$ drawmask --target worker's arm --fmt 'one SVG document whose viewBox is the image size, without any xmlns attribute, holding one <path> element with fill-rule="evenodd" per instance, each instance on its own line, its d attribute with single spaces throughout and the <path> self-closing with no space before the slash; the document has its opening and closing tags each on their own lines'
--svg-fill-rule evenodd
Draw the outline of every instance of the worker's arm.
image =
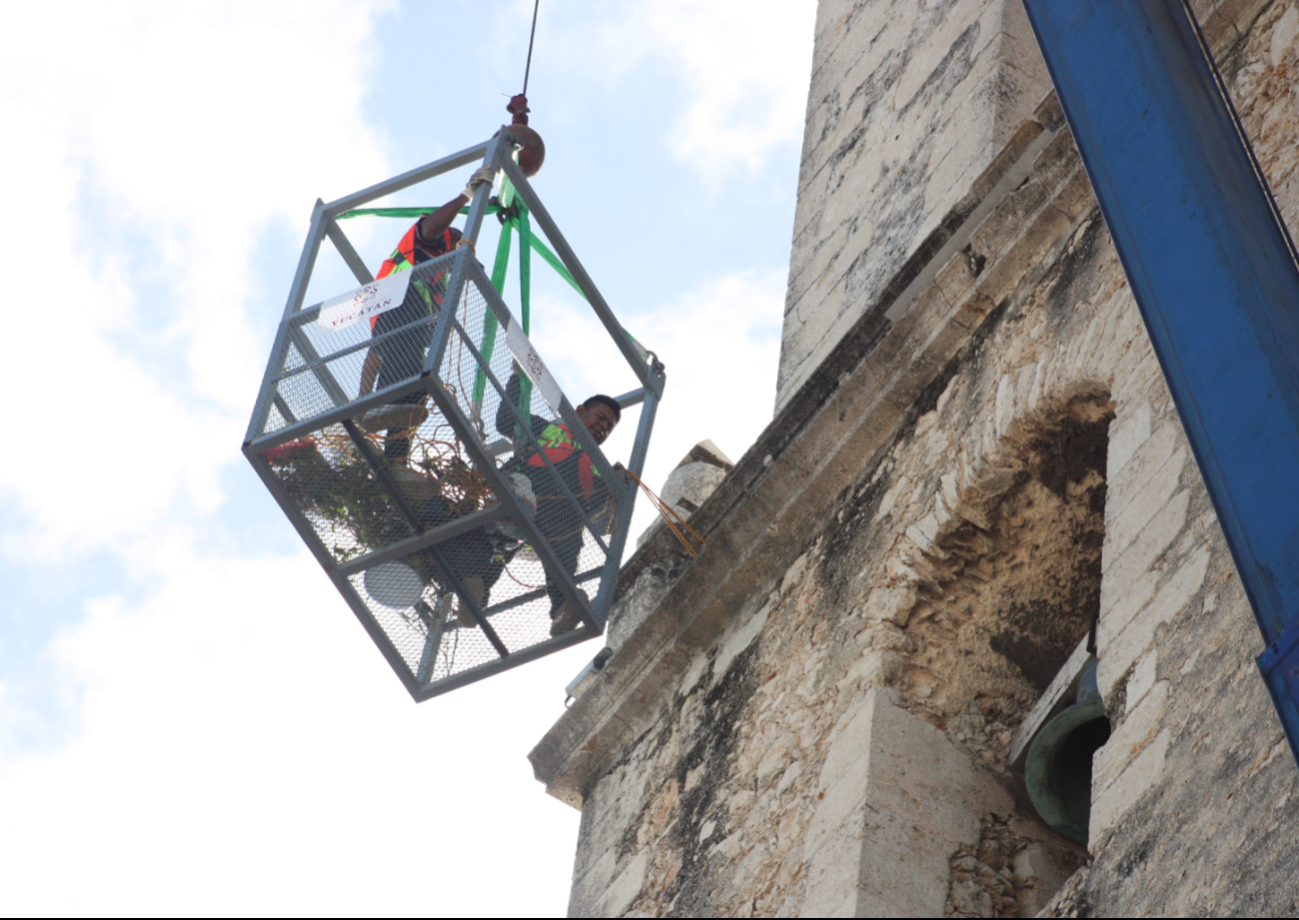
<svg viewBox="0 0 1299 920">
<path fill-rule="evenodd" d="M 515 436 L 515 427 L 516 411 L 520 401 L 522 390 L 521 376 L 516 364 L 507 384 L 505 396 L 498 407 L 496 417 L 496 426 L 498 433 L 512 440 Z M 549 421 L 539 416 L 531 415 L 529 406 L 525 406 L 522 411 L 530 418 L 529 427 L 534 437 L 538 437 L 549 426 Z"/>
<path fill-rule="evenodd" d="M 466 188 L 461 194 L 429 214 L 423 216 L 417 223 L 417 234 L 425 245 L 434 245 L 438 237 L 449 228 L 461 209 L 469 202 L 477 187 L 482 184 L 492 185 L 495 172 L 491 167 L 481 167 L 472 175 Z"/>
<path fill-rule="evenodd" d="M 469 199 L 463 193 L 436 210 L 423 216 L 417 223 L 417 234 L 423 244 L 429 246 L 435 245 L 438 237 L 449 228 L 461 209 Z"/>
</svg>

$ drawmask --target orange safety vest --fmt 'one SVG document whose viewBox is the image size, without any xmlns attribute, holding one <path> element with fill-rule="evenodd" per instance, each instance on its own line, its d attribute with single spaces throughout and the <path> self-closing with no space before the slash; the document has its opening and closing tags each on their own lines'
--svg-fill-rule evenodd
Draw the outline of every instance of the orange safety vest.
<svg viewBox="0 0 1299 920">
<path fill-rule="evenodd" d="M 568 459 L 576 452 L 581 454 L 578 464 L 578 475 L 584 499 L 590 501 L 594 488 L 594 479 L 600 476 L 599 470 L 592 465 L 590 458 L 574 440 L 568 427 L 561 423 L 551 422 L 538 438 L 541 453 L 533 454 L 527 464 L 534 467 L 545 468 L 542 452 L 555 466 Z"/>
<path fill-rule="evenodd" d="M 409 270 L 416 265 L 452 251 L 454 247 L 454 241 L 450 230 L 444 231 L 442 235 L 444 253 L 432 253 L 417 242 L 418 220 L 401 239 L 396 250 L 383 263 L 376 277 L 380 279 L 397 272 Z M 422 281 L 416 281 L 415 285 L 428 306 L 430 313 L 441 307 L 443 300 L 442 294 L 432 292 Z M 444 273 L 439 273 L 431 281 L 436 287 L 443 279 Z M 378 317 L 373 315 L 370 319 L 371 329 L 375 327 Z"/>
</svg>

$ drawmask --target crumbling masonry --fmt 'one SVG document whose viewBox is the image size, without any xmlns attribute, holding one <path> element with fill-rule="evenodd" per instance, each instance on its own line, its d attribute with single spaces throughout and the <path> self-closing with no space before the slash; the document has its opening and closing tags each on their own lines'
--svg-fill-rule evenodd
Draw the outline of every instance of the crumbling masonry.
<svg viewBox="0 0 1299 920">
<path fill-rule="evenodd" d="M 709 542 L 697 559 L 687 558 L 668 532 L 654 533 L 625 565 L 610 625 L 611 660 L 531 754 L 548 792 L 583 810 L 570 907 L 573 916 L 894 916 L 1291 915 L 1299 904 L 1299 775 L 1253 660 L 1262 645 L 1217 522 L 1018 0 L 820 0 L 775 420 L 689 519 Z M 1193 4 L 1289 224 L 1299 227 L 1299 1 L 1226 0 Z M 1025 795 L 1017 734 L 1054 677 L 1092 638 L 1111 736 L 1092 761 L 1090 825 L 1085 848 L 1049 830 Z"/>
</svg>

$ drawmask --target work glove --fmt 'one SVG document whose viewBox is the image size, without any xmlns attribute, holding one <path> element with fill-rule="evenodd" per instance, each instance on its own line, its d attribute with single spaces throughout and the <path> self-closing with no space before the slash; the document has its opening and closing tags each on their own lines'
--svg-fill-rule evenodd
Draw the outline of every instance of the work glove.
<svg viewBox="0 0 1299 920">
<path fill-rule="evenodd" d="M 477 187 L 485 183 L 489 189 L 494 185 L 495 173 L 495 169 L 490 166 L 483 166 L 474 172 L 462 194 L 467 198 L 472 200 L 477 189 Z"/>
</svg>

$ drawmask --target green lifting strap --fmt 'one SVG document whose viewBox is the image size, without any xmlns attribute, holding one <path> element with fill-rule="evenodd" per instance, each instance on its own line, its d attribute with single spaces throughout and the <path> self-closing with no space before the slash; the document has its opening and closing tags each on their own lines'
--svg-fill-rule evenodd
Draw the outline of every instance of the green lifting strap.
<svg viewBox="0 0 1299 920">
<path fill-rule="evenodd" d="M 504 221 L 497 248 L 491 281 L 499 296 L 504 297 L 504 284 L 507 272 L 513 230 L 515 229 L 515 219 L 511 216 Z M 486 310 L 484 317 L 483 337 L 479 348 L 484 365 L 489 365 L 493 354 L 498 322 L 492 310 Z M 480 365 L 476 373 L 471 403 L 475 418 L 481 422 L 481 408 L 485 392 L 486 374 L 484 366 Z M 503 209 L 508 209 L 514 198 L 514 190 L 508 179 L 504 179 L 500 199 Z M 521 259 L 523 245 L 521 236 Z"/>
<path fill-rule="evenodd" d="M 517 230 L 520 238 L 519 260 L 520 266 L 520 304 L 521 324 L 525 335 L 530 334 L 530 244 L 534 242 L 527 216 L 526 206 L 515 198 L 513 186 L 505 179 L 500 199 L 505 210 L 515 205 L 515 212 L 507 217 L 502 228 L 501 241 L 498 245 L 492 277 L 492 283 L 498 294 L 504 298 L 504 285 L 508 264 L 512 231 Z M 498 325 L 495 314 L 488 310 L 484 318 L 484 330 L 480 350 L 484 365 L 491 365 Z M 479 417 L 486 388 L 486 371 L 483 365 L 477 370 L 471 403 L 475 415 Z M 531 383 L 525 376 L 520 382 L 519 418 L 530 419 Z"/>
<path fill-rule="evenodd" d="M 435 211 L 436 207 L 392 207 L 388 208 L 367 208 L 353 209 L 337 215 L 336 220 L 349 219 L 364 216 L 371 216 L 391 218 L 418 218 Z M 493 205 L 487 205 L 487 213 L 492 214 L 499 213 L 500 207 Z M 462 208 L 459 213 L 468 214 L 468 208 Z"/>
<path fill-rule="evenodd" d="M 535 251 L 575 290 L 585 299 L 584 293 L 558 257 L 534 235 L 530 235 L 530 248 Z"/>
<path fill-rule="evenodd" d="M 527 209 L 522 200 L 516 200 L 514 189 L 508 179 L 504 179 L 500 197 L 501 205 L 487 205 L 487 214 L 507 213 L 497 248 L 491 281 L 498 294 L 503 297 L 513 230 L 519 233 L 520 303 L 521 323 L 525 335 L 530 335 L 530 255 L 533 250 L 585 300 L 585 294 L 562 262 L 531 230 Z M 436 209 L 428 207 L 354 208 L 337 216 L 338 220 L 364 216 L 395 218 L 418 218 Z M 493 353 L 498 324 L 494 313 L 488 310 L 484 318 L 484 330 L 480 350 L 484 363 L 489 365 Z M 486 372 L 481 366 L 476 374 L 471 403 L 476 420 L 480 414 L 486 387 Z M 531 382 L 525 376 L 521 381 L 519 418 L 530 418 Z M 628 339 L 637 344 L 636 338 L 624 329 Z M 458 213 L 467 215 L 470 208 L 464 207 Z M 512 204 L 515 213 L 509 213 Z"/>
<path fill-rule="evenodd" d="M 371 216 L 393 218 L 418 218 L 437 209 L 430 207 L 417 208 L 405 207 L 392 208 L 364 208 L 350 210 L 339 215 L 336 219 L 349 219 L 362 216 Z M 584 293 L 558 257 L 535 235 L 529 235 L 530 248 L 535 251 L 571 286 L 585 298 Z M 499 214 L 503 210 L 500 206 L 488 205 L 487 214 Z M 460 214 L 468 215 L 468 207 L 460 209 Z M 514 223 L 514 218 L 507 219 L 507 225 Z M 508 191 L 513 194 L 512 188 Z"/>
</svg>

